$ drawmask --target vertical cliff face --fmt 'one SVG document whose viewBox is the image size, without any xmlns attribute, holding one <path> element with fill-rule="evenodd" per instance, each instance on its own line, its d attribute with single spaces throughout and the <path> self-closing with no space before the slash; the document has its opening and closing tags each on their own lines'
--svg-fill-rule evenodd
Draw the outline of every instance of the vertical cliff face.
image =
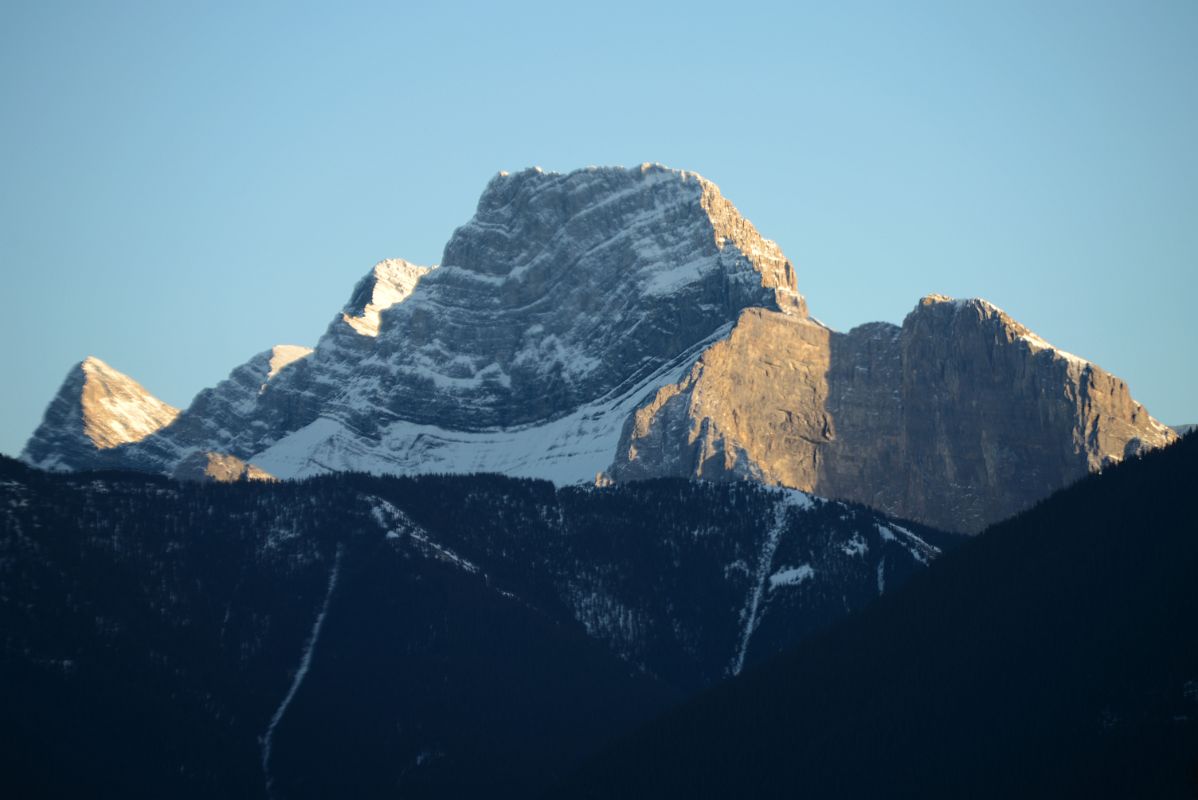
<svg viewBox="0 0 1198 800">
<path fill-rule="evenodd" d="M 1145 449 L 1169 443 L 1176 437 L 1132 399 L 1124 382 L 1088 361 L 1054 348 L 994 306 L 981 300 L 956 301 L 936 295 L 925 298 L 903 324 L 902 460 L 910 466 L 895 495 L 931 524 L 953 522 L 956 529 L 974 531 L 1023 509 L 1048 492 L 1062 487 L 1091 471 Z"/>
<path fill-rule="evenodd" d="M 355 285 L 349 300 L 336 315 L 315 348 L 282 344 L 255 355 L 215 386 L 201 391 L 175 421 L 156 435 L 106 453 L 87 453 L 89 464 L 163 472 L 181 477 L 227 480 L 254 474 L 257 467 L 245 462 L 283 436 L 314 421 L 331 398 L 343 392 L 345 377 L 374 350 L 381 315 L 387 308 L 406 299 L 423 276 L 431 269 L 397 259 L 381 261 Z"/>
<path fill-rule="evenodd" d="M 167 425 L 178 415 L 179 410 L 153 396 L 137 382 L 94 357 L 89 357 L 70 370 L 64 382 L 23 451 L 22 458 L 31 464 L 50 469 L 73 469 L 90 465 L 96 453 L 143 439 Z"/>
<path fill-rule="evenodd" d="M 310 358 L 313 349 L 294 345 L 278 345 L 254 356 L 231 372 L 230 376 L 213 387 L 201 391 L 187 408 L 156 434 L 112 450 L 93 454 L 89 460 L 92 466 L 142 469 L 167 473 L 182 477 L 211 477 L 226 480 L 231 473 L 226 466 L 237 460 L 232 454 L 239 449 L 239 441 L 262 434 L 264 426 L 251 424 L 252 416 L 275 381 Z M 225 466 L 209 470 L 209 460 Z"/>
<path fill-rule="evenodd" d="M 746 307 L 764 306 L 801 314 L 804 310 L 791 267 L 774 244 L 762 239 L 710 183 L 693 174 L 647 165 L 637 169 L 594 168 L 562 175 L 533 170 L 496 176 L 484 191 L 474 218 L 451 236 L 440 267 L 425 277 L 409 300 L 384 312 L 374 357 L 351 378 L 354 402 L 341 404 L 334 414 L 355 429 L 386 419 L 471 431 L 531 424 L 558 418 L 589 402 L 636 383 L 711 334 Z"/>
<path fill-rule="evenodd" d="M 313 352 L 274 376 L 261 392 L 225 403 L 227 391 L 201 395 L 175 426 L 150 442 L 124 449 L 109 461 L 169 472 L 194 452 L 223 452 L 287 477 L 356 467 L 398 472 L 495 470 L 571 480 L 590 480 L 610 463 L 623 417 L 648 389 L 670 381 L 745 308 L 761 307 L 801 318 L 807 313 L 791 265 L 775 244 L 763 238 L 710 183 L 696 174 L 645 164 L 636 169 L 594 168 L 558 175 L 535 169 L 495 176 L 481 196 L 475 216 L 450 237 L 441 265 L 433 270 L 398 260 L 380 262 L 358 286 Z M 245 365 L 256 382 L 260 364 Z M 509 433 L 539 427 L 538 434 Z M 244 384 L 236 371 L 229 381 Z"/>
<path fill-rule="evenodd" d="M 273 444 L 284 436 L 313 422 L 344 392 L 350 377 L 380 350 L 379 331 L 385 313 L 392 307 L 407 301 L 422 280 L 435 268 L 417 265 L 402 259 L 389 259 L 377 263 L 355 286 L 348 301 L 335 316 L 309 356 L 283 372 L 262 391 L 253 406 L 240 415 L 241 422 L 232 428 L 238 432 L 229 452 L 247 459 Z"/>
<path fill-rule="evenodd" d="M 1089 471 L 1176 437 L 1133 400 L 1123 382 L 1084 360 L 1057 350 L 986 301 L 929 296 L 899 326 L 875 322 L 838 334 L 810 318 L 791 263 L 710 182 L 693 173 L 646 164 L 638 168 L 590 168 L 560 175 L 535 169 L 497 175 L 484 190 L 473 218 L 454 232 L 436 269 L 396 259 L 380 262 L 360 281 L 313 350 L 284 345 L 255 356 L 177 415 L 127 379 L 86 363 L 68 380 L 24 454 L 31 463 L 68 469 L 100 465 L 206 477 L 246 477 L 252 468 L 285 479 L 348 469 L 386 473 L 495 472 L 570 482 L 667 476 L 755 480 L 854 501 L 945 528 L 971 532 L 1023 508 Z"/>
<path fill-rule="evenodd" d="M 1124 383 L 1089 362 L 1055 349 L 988 302 L 928 296 L 900 327 L 873 323 L 839 335 L 810 322 L 756 309 L 744 313 L 728 339 L 705 352 L 683 382 L 664 387 L 629 418 L 612 473 L 619 480 L 663 473 L 714 479 L 746 477 L 858 502 L 944 528 L 972 532 L 1023 509 L 1092 470 L 1176 438 L 1131 398 Z"/>
<path fill-rule="evenodd" d="M 870 323 L 854 328 L 846 333 L 833 333 L 830 338 L 828 378 L 829 388 L 828 414 L 832 418 L 834 435 L 829 444 L 829 452 L 821 467 L 820 484 L 873 507 L 910 508 L 900 487 L 908 466 L 905 460 L 905 411 L 907 407 L 904 397 L 903 327 L 887 323 Z"/>
<path fill-rule="evenodd" d="M 827 444 L 835 436 L 827 409 L 830 330 L 807 319 L 760 309 L 746 309 L 727 338 L 708 348 L 681 382 L 660 388 L 652 399 L 635 411 L 625 427 L 612 473 L 617 480 L 647 478 L 664 472 L 706 479 L 751 478 L 795 488 L 816 486 Z"/>
</svg>

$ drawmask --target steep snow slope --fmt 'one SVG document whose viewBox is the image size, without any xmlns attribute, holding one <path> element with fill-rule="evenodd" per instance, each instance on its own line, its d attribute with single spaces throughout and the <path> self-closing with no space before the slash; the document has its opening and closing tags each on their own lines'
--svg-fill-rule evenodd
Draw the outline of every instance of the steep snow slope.
<svg viewBox="0 0 1198 800">
<path fill-rule="evenodd" d="M 634 404 L 668 380 L 726 330 L 742 307 L 765 306 L 786 314 L 806 314 L 790 264 L 773 243 L 762 238 L 711 183 L 692 173 L 646 164 L 636 169 L 594 168 L 561 175 L 534 169 L 495 177 L 481 196 L 476 216 L 452 235 L 439 269 L 418 267 L 399 260 L 381 262 L 358 286 L 311 354 L 280 372 L 254 395 L 226 390 L 258 380 L 259 356 L 211 393 L 199 397 L 175 425 L 150 441 L 102 457 L 102 463 L 170 473 L 195 452 L 227 453 L 284 478 L 336 469 L 373 469 L 402 472 L 426 469 L 503 471 L 572 481 L 592 479 L 610 464 L 623 420 Z"/>
<path fill-rule="evenodd" d="M 28 460 L 65 467 L 116 466 L 189 476 L 269 474 L 286 479 L 348 469 L 392 473 L 493 471 L 566 483 L 662 476 L 753 480 L 854 501 L 953 530 L 977 531 L 1095 469 L 1176 438 L 1133 400 L 1124 382 L 1083 359 L 1056 349 L 986 301 L 926 296 L 900 327 L 878 322 L 837 334 L 809 316 L 791 265 L 708 181 L 692 173 L 645 164 L 637 169 L 593 168 L 557 175 L 535 169 L 495 176 L 481 196 L 475 216 L 451 236 L 439 268 L 420 267 L 398 259 L 381 262 L 360 282 L 310 354 L 295 349 L 260 355 L 195 401 L 174 423 L 138 441 L 102 450 L 41 429 Z M 77 442 L 55 453 L 54 441 Z"/>
</svg>

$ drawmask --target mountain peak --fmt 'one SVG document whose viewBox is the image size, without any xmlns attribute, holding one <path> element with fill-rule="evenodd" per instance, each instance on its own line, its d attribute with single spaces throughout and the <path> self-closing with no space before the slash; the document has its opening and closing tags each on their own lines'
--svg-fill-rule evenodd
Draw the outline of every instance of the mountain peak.
<svg viewBox="0 0 1198 800">
<path fill-rule="evenodd" d="M 997 325 L 1008 342 L 1021 342 L 1033 354 L 1044 353 L 1052 360 L 1060 360 L 1076 370 L 1080 370 L 1093 366 L 1090 361 L 1053 345 L 1016 320 L 1001 308 L 982 298 L 954 298 L 939 294 L 929 294 L 922 298 L 912 315 L 940 308 L 950 309 L 952 314 L 956 315 L 965 310 L 971 310 L 978 321 L 989 320 Z"/>
<path fill-rule="evenodd" d="M 105 451 L 102 463 L 166 472 L 193 455 L 198 472 L 238 473 L 231 456 L 284 479 L 342 469 L 388 472 L 498 472 L 570 482 L 670 475 L 755 480 L 850 499 L 953 530 L 977 530 L 1092 470 L 1175 437 L 1132 399 L 1123 381 L 1045 342 L 988 301 L 927 294 L 900 326 L 878 323 L 839 334 L 809 318 L 790 263 L 708 180 L 695 173 L 646 163 L 636 167 L 590 167 L 562 174 L 535 168 L 493 176 L 481 195 L 475 215 L 453 233 L 435 270 L 395 258 L 380 262 L 363 278 L 314 349 L 283 347 L 260 353 L 211 390 L 204 390 L 170 427 L 146 440 Z M 96 465 L 97 441 L 78 436 L 87 446 L 41 451 L 63 468 Z M 116 381 L 102 362 L 87 362 L 99 385 Z M 31 442 L 27 460 L 40 463 Z"/>
<path fill-rule="evenodd" d="M 566 173 L 549 172 L 536 167 L 512 173 L 500 171 L 488 184 L 480 198 L 474 219 L 457 230 L 446 247 L 442 263 L 494 284 L 523 280 L 543 270 L 528 260 L 539 254 L 527 247 L 583 233 L 602 233 L 603 247 L 632 246 L 633 253 L 620 257 L 638 266 L 637 282 L 644 294 L 659 295 L 701 280 L 700 257 L 724 254 L 741 256 L 751 268 L 759 286 L 772 292 L 772 304 L 783 312 L 806 316 L 806 305 L 798 290 L 794 268 L 775 242 L 764 238 L 721 193 L 717 185 L 697 173 L 646 162 L 637 167 L 592 166 Z M 478 263 L 474 257 L 481 248 L 505 248 L 515 256 Z M 569 267 L 559 261 L 545 266 Z"/>
<path fill-rule="evenodd" d="M 80 368 L 86 376 L 79 399 L 84 425 L 84 435 L 100 450 L 140 440 L 170 423 L 178 414 L 180 410 L 152 396 L 141 384 L 92 355 L 80 363 Z"/>
<path fill-rule="evenodd" d="M 87 355 L 77 366 L 85 371 L 104 372 L 116 372 L 108 364 L 97 357 L 92 355 Z"/>
<path fill-rule="evenodd" d="M 85 460 L 98 451 L 141 440 L 172 422 L 179 413 L 178 409 L 156 398 L 137 382 L 94 356 L 89 356 L 71 369 L 22 455 L 27 462 L 46 468 L 54 468 L 65 462 L 76 467 L 75 458 L 80 456 Z"/>
<path fill-rule="evenodd" d="M 342 311 L 342 320 L 360 335 L 374 337 L 378 335 L 381 312 L 406 299 L 411 293 L 421 278 L 434 268 L 416 265 L 402 259 L 387 259 L 377 263 L 367 275 L 356 286 L 350 301 Z"/>
<path fill-rule="evenodd" d="M 992 314 L 996 313 L 1007 316 L 1002 310 L 988 300 L 979 297 L 963 298 L 957 298 L 937 293 L 932 293 L 922 297 L 917 307 L 946 306 L 955 311 L 966 309 L 974 309 L 986 314 Z"/>
<path fill-rule="evenodd" d="M 267 376 L 267 381 L 273 378 L 283 369 L 298 360 L 306 357 L 313 352 L 313 348 L 296 345 L 279 344 L 273 347 L 270 352 L 269 369 Z"/>
</svg>

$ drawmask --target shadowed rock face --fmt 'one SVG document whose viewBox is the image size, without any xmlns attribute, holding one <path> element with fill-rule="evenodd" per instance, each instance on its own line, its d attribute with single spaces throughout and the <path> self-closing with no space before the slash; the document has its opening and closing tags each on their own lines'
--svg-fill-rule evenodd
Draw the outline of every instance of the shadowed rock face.
<svg viewBox="0 0 1198 800">
<path fill-rule="evenodd" d="M 902 459 L 909 466 L 903 482 L 896 487 L 896 502 L 918 510 L 921 519 L 957 522 L 955 528 L 972 532 L 1030 506 L 1034 501 L 1090 472 L 1144 449 L 1161 446 L 1175 439 L 1173 432 L 1151 418 L 1143 407 L 1132 399 L 1124 382 L 1089 362 L 1054 349 L 998 309 L 982 301 L 955 302 L 932 296 L 924 299 L 903 324 Z"/>
<path fill-rule="evenodd" d="M 266 457 L 272 474 L 291 476 L 347 468 L 400 472 L 497 470 L 573 481 L 592 478 L 610 463 L 622 418 L 650 384 L 669 379 L 744 308 L 765 307 L 787 315 L 806 316 L 806 305 L 796 289 L 794 270 L 774 243 L 762 238 L 711 183 L 692 173 L 645 165 L 637 169 L 593 168 L 562 175 L 533 170 L 496 176 L 484 191 L 474 218 L 451 236 L 440 267 L 432 269 L 397 260 L 381 262 L 357 287 L 313 352 L 268 380 L 260 378 L 265 356 L 258 356 L 210 393 L 202 393 L 176 424 L 151 440 L 103 457 L 107 464 L 170 472 L 193 452 L 216 452 L 251 461 Z M 556 430 L 524 457 L 525 447 L 491 443 L 491 450 L 521 453 L 516 466 L 483 458 L 460 434 L 557 424 Z M 543 463 L 547 451 L 567 463 L 564 470 Z M 240 388 L 265 383 L 251 396 Z"/>
<path fill-rule="evenodd" d="M 947 529 L 975 532 L 1024 508 L 1091 471 L 1145 449 L 1169 443 L 1176 434 L 1150 417 L 1131 397 L 1124 383 L 1089 362 L 1054 349 L 988 302 L 928 296 L 899 327 L 877 322 L 839 335 L 811 322 L 756 309 L 745 312 L 727 340 L 708 349 L 683 382 L 663 388 L 628 421 L 613 470 L 616 480 L 666 473 L 716 479 L 745 477 L 854 501 Z"/>
<path fill-rule="evenodd" d="M 71 468 L 129 468 L 159 472 L 189 479 L 233 480 L 234 473 L 244 474 L 249 466 L 230 453 L 243 437 L 261 431 L 263 427 L 250 425 L 250 419 L 275 380 L 300 364 L 311 355 L 313 349 L 294 345 L 278 345 L 256 355 L 232 371 L 227 379 L 199 393 L 188 407 L 154 435 L 111 450 L 92 450 L 78 454 Z M 240 471 L 228 471 L 235 462 L 241 463 Z M 209 466 L 210 459 L 214 465 L 224 463 L 223 467 Z"/>
<path fill-rule="evenodd" d="M 947 529 L 975 532 L 1103 465 L 1175 438 L 1131 398 L 1123 382 L 1081 359 L 1056 350 L 986 301 L 927 296 L 900 326 L 873 322 L 841 334 L 810 319 L 790 262 L 722 197 L 715 185 L 692 173 L 646 165 L 551 174 L 536 169 L 496 176 L 484 190 L 474 217 L 451 236 L 440 268 L 420 267 L 398 259 L 381 262 L 359 283 L 314 350 L 282 346 L 256 356 L 194 401 L 172 424 L 130 425 L 139 435 L 104 445 L 70 432 L 79 427 L 69 399 L 81 395 L 80 386 L 66 386 L 25 453 L 31 463 L 69 468 L 111 466 L 185 475 L 241 475 L 240 463 L 285 479 L 347 469 L 390 473 L 497 472 L 569 483 L 594 480 L 598 472 L 617 480 L 666 476 L 757 480 L 858 502 Z"/>
<path fill-rule="evenodd" d="M 350 299 L 330 324 L 317 349 L 293 345 L 278 345 L 251 358 L 214 387 L 201 391 L 172 424 L 157 435 L 109 453 L 85 449 L 74 455 L 71 467 L 115 467 L 160 472 L 188 479 L 236 480 L 251 474 L 246 470 L 262 471 L 246 462 L 251 456 L 287 433 L 313 421 L 327 402 L 342 391 L 344 372 L 371 353 L 382 310 L 405 299 L 428 269 L 399 259 L 380 261 L 355 287 Z"/>
<path fill-rule="evenodd" d="M 692 174 L 648 166 L 638 169 L 591 169 L 558 176 L 534 170 L 496 177 L 482 195 L 475 218 L 452 234 L 440 267 L 425 276 L 411 298 L 384 311 L 374 355 L 350 379 L 355 403 L 338 409 L 337 417 L 359 431 L 391 418 L 467 431 L 545 422 L 639 379 L 714 332 L 744 307 L 759 306 L 804 313 L 791 268 L 775 245 L 762 239 L 710 183 Z"/>
</svg>

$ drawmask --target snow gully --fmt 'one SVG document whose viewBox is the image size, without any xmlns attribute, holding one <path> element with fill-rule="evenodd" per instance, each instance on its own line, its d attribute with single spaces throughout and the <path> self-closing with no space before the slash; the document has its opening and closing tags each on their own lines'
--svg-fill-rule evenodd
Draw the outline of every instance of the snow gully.
<svg viewBox="0 0 1198 800">
<path fill-rule="evenodd" d="M 272 717 L 265 732 L 261 738 L 262 766 L 265 779 L 267 796 L 273 798 L 273 778 L 270 772 L 270 760 L 272 751 L 274 734 L 288 707 L 297 693 L 310 667 L 317 643 L 338 581 L 343 553 L 343 545 L 338 545 L 328 583 L 324 600 L 315 620 L 299 664 L 288 691 Z"/>
</svg>

